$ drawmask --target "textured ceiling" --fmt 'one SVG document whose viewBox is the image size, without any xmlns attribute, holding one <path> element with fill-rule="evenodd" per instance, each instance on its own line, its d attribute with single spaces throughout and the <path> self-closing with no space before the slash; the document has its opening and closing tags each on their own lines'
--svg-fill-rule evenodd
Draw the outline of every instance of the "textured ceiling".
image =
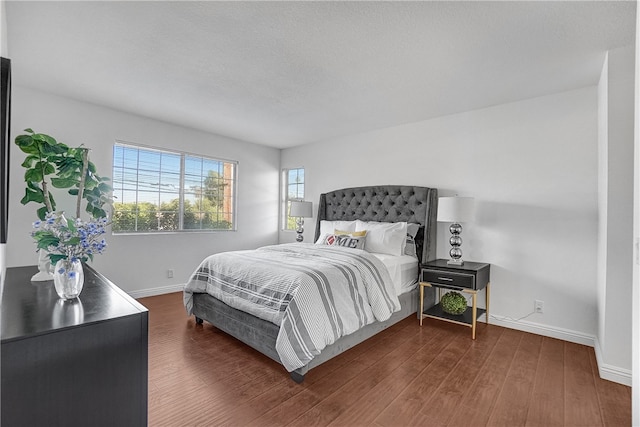
<svg viewBox="0 0 640 427">
<path fill-rule="evenodd" d="M 124 1 L 38 2 L 6 1 L 9 54 L 13 63 L 14 83 L 133 113 L 244 140 L 282 148 L 597 84 L 605 50 L 633 44 L 635 29 L 635 1 L 552 2 L 260 2 Z"/>
</svg>

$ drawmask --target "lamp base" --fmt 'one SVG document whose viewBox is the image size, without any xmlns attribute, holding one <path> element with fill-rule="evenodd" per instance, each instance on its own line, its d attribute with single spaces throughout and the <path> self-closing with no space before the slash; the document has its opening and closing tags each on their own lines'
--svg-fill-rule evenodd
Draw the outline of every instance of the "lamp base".
<svg viewBox="0 0 640 427">
<path fill-rule="evenodd" d="M 296 217 L 296 223 L 297 227 L 296 232 L 297 233 L 296 240 L 297 242 L 301 242 L 303 241 L 304 223 L 304 218 L 300 217 Z"/>
<path fill-rule="evenodd" d="M 456 259 L 451 259 L 447 261 L 448 266 L 449 265 L 463 265 L 464 263 L 465 262 L 461 259 L 455 260 Z"/>
</svg>

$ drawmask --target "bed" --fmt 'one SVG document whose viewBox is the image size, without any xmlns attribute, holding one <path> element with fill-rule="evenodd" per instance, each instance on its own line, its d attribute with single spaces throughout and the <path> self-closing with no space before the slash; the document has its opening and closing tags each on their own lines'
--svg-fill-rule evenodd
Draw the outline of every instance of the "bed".
<svg viewBox="0 0 640 427">
<path fill-rule="evenodd" d="M 364 267 L 357 263 L 356 275 L 360 276 L 363 271 L 372 271 L 373 276 L 378 275 L 386 281 L 390 280 L 392 273 L 399 309 L 389 301 L 397 299 L 392 295 L 381 296 L 371 308 L 383 310 L 385 304 L 391 307 L 388 316 L 382 316 L 385 320 L 375 320 L 339 338 L 312 355 L 309 359 L 302 359 L 303 366 L 292 365 L 282 350 L 282 340 L 278 341 L 279 334 L 286 322 L 278 320 L 278 308 L 273 309 L 275 319 L 267 320 L 242 309 L 235 308 L 211 295 L 203 287 L 211 280 L 206 259 L 195 271 L 185 288 L 184 297 L 187 312 L 194 315 L 197 323 L 208 322 L 283 365 L 297 383 L 302 382 L 308 371 L 411 315 L 417 313 L 419 293 L 415 284 L 407 288 L 406 277 L 400 279 L 404 283 L 397 285 L 403 266 L 387 268 L 383 275 L 374 266 L 388 263 L 380 255 L 361 254 Z M 412 273 L 417 282 L 418 264 L 435 259 L 436 237 L 437 189 L 424 187 L 387 185 L 383 186 L 357 187 L 331 191 L 320 196 L 314 242 L 329 236 L 323 228 L 344 222 L 361 221 L 368 224 L 385 223 L 408 223 L 417 229 L 414 240 L 417 262 Z M 288 244 L 262 248 L 255 251 L 241 251 L 244 257 L 257 256 L 271 258 L 271 252 L 285 253 L 291 260 L 298 256 L 291 251 L 309 251 L 312 258 L 324 262 L 322 258 L 326 254 L 340 262 L 354 263 L 352 254 L 360 251 L 311 244 Z M 425 307 L 433 306 L 435 298 L 432 292 L 425 295 Z M 346 268 L 341 265 L 338 270 L 342 272 Z M 218 254 L 212 258 L 218 258 L 224 256 Z M 295 264 L 289 269 L 298 269 Z M 225 256 L 235 255 L 228 252 Z M 289 330 L 283 329 L 283 335 Z M 397 286 L 406 288 L 401 290 Z"/>
</svg>

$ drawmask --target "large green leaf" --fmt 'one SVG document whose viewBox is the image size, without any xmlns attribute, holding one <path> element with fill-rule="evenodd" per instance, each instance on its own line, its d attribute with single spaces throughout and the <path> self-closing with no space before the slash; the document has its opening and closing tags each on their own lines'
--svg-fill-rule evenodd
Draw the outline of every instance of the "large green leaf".
<svg viewBox="0 0 640 427">
<path fill-rule="evenodd" d="M 42 193 L 42 189 L 40 186 L 40 182 L 36 182 L 28 181 L 26 183 L 28 189 L 30 189 Z"/>
<path fill-rule="evenodd" d="M 66 259 L 67 257 L 66 255 L 50 253 L 49 256 L 51 264 L 54 265 L 60 260 L 62 259 Z"/>
<path fill-rule="evenodd" d="M 25 159 L 21 165 L 22 167 L 27 168 L 27 169 L 32 167 L 33 162 L 36 160 L 38 160 L 38 157 L 34 155 L 28 155 Z"/>
<path fill-rule="evenodd" d="M 54 157 L 58 154 L 60 154 L 55 146 L 49 145 L 51 144 L 42 143 L 40 146 L 40 151 L 44 156 L 53 158 Z"/>
<path fill-rule="evenodd" d="M 86 180 L 85 181 L 85 189 L 89 191 L 93 191 L 97 186 L 98 182 L 92 179 L 88 179 Z"/>
<path fill-rule="evenodd" d="M 37 247 L 40 249 L 48 249 L 49 246 L 56 246 L 60 243 L 60 239 L 49 232 L 36 232 L 34 237 L 37 241 Z"/>
<path fill-rule="evenodd" d="M 55 173 L 55 169 L 54 165 L 50 163 L 46 163 L 44 166 L 44 175 L 49 175 Z"/>
<path fill-rule="evenodd" d="M 75 225 L 75 220 L 73 219 L 67 219 L 67 227 L 68 227 L 70 232 L 73 233 L 74 233 L 78 230 L 77 229 Z"/>
<path fill-rule="evenodd" d="M 52 137 L 46 134 L 37 133 L 32 135 L 32 138 L 35 140 L 45 142 L 50 145 L 56 145 L 57 141 Z"/>
<path fill-rule="evenodd" d="M 51 181 L 52 185 L 57 188 L 68 188 L 73 186 L 77 184 L 77 180 L 72 179 L 58 178 L 52 178 Z"/>
<path fill-rule="evenodd" d="M 86 210 L 87 214 L 88 213 L 95 218 L 106 218 L 107 216 L 107 212 L 103 209 L 102 208 L 93 206 L 88 204 Z"/>
<path fill-rule="evenodd" d="M 48 214 L 47 208 L 45 205 L 37 210 L 37 215 L 39 219 L 44 221 L 46 217 L 47 212 Z"/>
<path fill-rule="evenodd" d="M 22 134 L 24 135 L 19 135 L 15 138 L 15 142 L 18 147 L 24 152 L 30 154 L 39 154 L 39 143 L 32 138 L 32 135 L 26 135 Z"/>
<path fill-rule="evenodd" d="M 30 169 L 26 170 L 25 175 L 25 181 L 29 181 L 40 182 L 43 180 L 43 175 L 41 170 L 36 168 L 32 169 Z"/>
<path fill-rule="evenodd" d="M 41 190 L 39 191 L 33 190 L 29 188 L 25 189 L 25 195 L 21 201 L 22 204 L 25 205 L 30 202 L 43 203 L 44 203 L 44 196 Z"/>
<path fill-rule="evenodd" d="M 112 189 L 107 183 L 101 182 L 98 186 L 99 191 L 104 192 L 102 193 L 107 193 L 113 190 Z"/>
</svg>

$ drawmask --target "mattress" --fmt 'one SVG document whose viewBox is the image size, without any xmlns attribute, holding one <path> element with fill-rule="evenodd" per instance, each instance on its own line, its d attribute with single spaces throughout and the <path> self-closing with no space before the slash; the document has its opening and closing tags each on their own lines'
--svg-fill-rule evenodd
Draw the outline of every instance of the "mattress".
<svg viewBox="0 0 640 427">
<path fill-rule="evenodd" d="M 373 253 L 377 258 L 381 260 L 388 270 L 396 291 L 396 295 L 399 296 L 416 288 L 419 269 L 417 258 L 409 255 L 397 256 L 377 253 Z"/>
</svg>

